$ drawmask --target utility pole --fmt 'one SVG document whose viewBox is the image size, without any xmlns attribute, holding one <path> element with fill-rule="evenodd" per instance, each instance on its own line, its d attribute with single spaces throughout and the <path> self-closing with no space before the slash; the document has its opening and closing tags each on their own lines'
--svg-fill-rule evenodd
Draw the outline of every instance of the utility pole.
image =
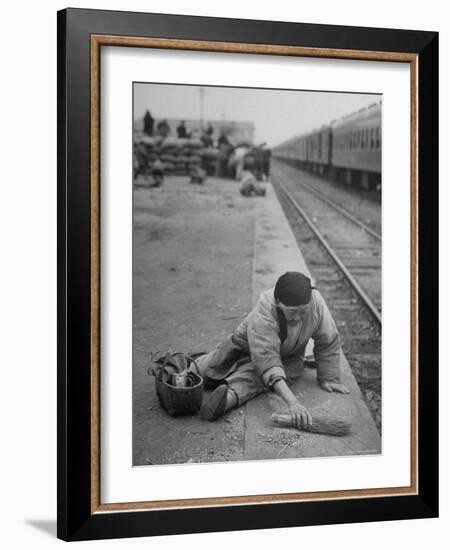
<svg viewBox="0 0 450 550">
<path fill-rule="evenodd" d="M 205 129 L 204 128 L 204 99 L 205 89 L 202 87 L 199 88 L 200 98 L 200 112 L 201 130 Z"/>
</svg>

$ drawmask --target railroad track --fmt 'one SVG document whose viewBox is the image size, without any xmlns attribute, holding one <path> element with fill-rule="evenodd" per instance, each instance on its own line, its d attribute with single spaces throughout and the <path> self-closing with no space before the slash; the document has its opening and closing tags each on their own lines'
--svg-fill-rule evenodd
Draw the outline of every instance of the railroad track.
<svg viewBox="0 0 450 550">
<path fill-rule="evenodd" d="M 301 182 L 297 180 L 296 184 L 301 187 L 305 190 L 314 195 L 326 203 L 332 208 L 340 213 L 354 224 L 361 228 L 367 233 L 375 238 L 376 240 L 381 241 L 381 235 L 357 218 L 334 201 L 329 198 L 321 192 L 309 185 L 305 183 Z"/>
<path fill-rule="evenodd" d="M 372 231 L 375 238 L 381 239 L 381 219 L 379 211 L 381 207 L 381 193 L 376 193 L 358 188 L 354 188 L 343 184 L 337 184 L 324 175 L 314 174 L 301 168 L 279 160 L 275 159 L 272 163 L 272 172 L 285 175 L 296 182 L 296 187 L 301 187 L 315 194 L 319 197 L 325 199 L 339 209 L 340 208 L 356 220 L 356 223 L 360 223 L 362 227 L 367 228 L 369 233 Z"/>
<path fill-rule="evenodd" d="M 381 312 L 381 236 L 355 217 L 341 206 L 332 201 L 322 194 L 297 181 L 293 182 L 291 178 L 280 171 L 275 171 L 272 180 L 276 190 L 279 190 L 290 204 L 292 208 L 308 227 L 339 271 L 344 277 L 379 327 L 382 323 Z M 327 267 L 323 265 L 311 266 L 316 274 L 327 280 Z"/>
</svg>

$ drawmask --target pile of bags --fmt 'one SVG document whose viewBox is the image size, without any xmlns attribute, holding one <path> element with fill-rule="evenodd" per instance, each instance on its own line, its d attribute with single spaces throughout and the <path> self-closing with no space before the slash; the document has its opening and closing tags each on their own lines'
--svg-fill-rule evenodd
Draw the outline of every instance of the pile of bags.
<svg viewBox="0 0 450 550">
<path fill-rule="evenodd" d="M 158 161 L 163 164 L 165 174 L 188 175 L 200 168 L 204 168 L 209 175 L 215 173 L 219 153 L 218 149 L 212 148 L 204 148 L 201 140 L 197 138 L 186 138 L 168 137 L 164 138 L 160 136 L 151 137 L 144 134 L 136 134 L 134 141 L 134 160 L 136 167 L 135 173 L 147 174 L 151 173 L 153 164 Z"/>
</svg>

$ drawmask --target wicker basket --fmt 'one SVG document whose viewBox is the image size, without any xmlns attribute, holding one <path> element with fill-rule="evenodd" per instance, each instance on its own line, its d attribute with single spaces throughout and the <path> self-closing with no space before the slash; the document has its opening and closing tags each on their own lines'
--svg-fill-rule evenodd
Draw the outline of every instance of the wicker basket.
<svg viewBox="0 0 450 550">
<path fill-rule="evenodd" d="M 163 364 L 158 367 L 155 372 L 156 384 L 156 392 L 161 406 L 172 416 L 196 413 L 201 407 L 203 396 L 203 378 L 195 372 L 189 372 L 187 375 L 190 385 L 184 387 L 176 386 L 171 384 L 171 376 L 166 369 L 167 364 L 171 358 L 177 355 L 182 355 L 197 366 L 195 360 L 187 354 L 179 352 L 170 354 L 165 357 Z"/>
</svg>

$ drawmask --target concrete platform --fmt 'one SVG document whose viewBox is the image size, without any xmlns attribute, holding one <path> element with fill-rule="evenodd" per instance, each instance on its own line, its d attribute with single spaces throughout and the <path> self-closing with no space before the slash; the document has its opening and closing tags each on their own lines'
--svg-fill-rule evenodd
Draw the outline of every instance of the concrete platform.
<svg viewBox="0 0 450 550">
<path fill-rule="evenodd" d="M 308 271 L 291 229 L 271 185 L 267 184 L 266 198 L 241 198 L 235 181 L 213 180 L 198 192 L 208 197 L 208 216 L 202 223 L 203 241 L 191 223 L 187 232 L 185 220 L 192 216 L 191 209 L 199 207 L 190 187 L 186 195 L 184 182 L 176 182 L 174 192 L 183 194 L 183 219 L 173 210 L 175 222 L 170 231 L 180 230 L 172 236 L 177 241 L 188 239 L 191 231 L 198 248 L 196 253 L 192 248 L 185 253 L 202 259 L 198 262 L 192 261 L 188 271 L 182 276 L 193 293 L 199 292 L 208 299 L 195 328 L 187 310 L 190 296 L 175 299 L 181 315 L 173 321 L 159 314 L 157 329 L 149 327 L 152 321 L 147 312 L 150 308 L 149 294 L 159 280 L 154 274 L 152 282 L 146 275 L 141 286 L 135 285 L 137 294 L 135 327 L 134 418 L 133 465 L 237 461 L 246 460 L 336 456 L 379 453 L 381 449 L 380 437 L 346 360 L 342 357 L 343 381 L 351 391 L 351 395 L 331 394 L 318 388 L 315 370 L 306 370 L 293 390 L 312 413 L 324 412 L 352 421 L 353 433 L 344 437 L 322 436 L 271 425 L 271 413 L 285 411 L 285 404 L 275 393 L 267 392 L 212 423 L 201 420 L 198 415 L 172 418 L 160 408 L 155 394 L 153 378 L 145 375 L 145 366 L 149 351 L 149 342 L 157 343 L 160 350 L 169 344 L 178 350 L 194 351 L 199 349 L 199 339 L 209 347 L 233 329 L 242 314 L 254 304 L 262 291 L 272 286 L 280 274 L 288 270 Z M 209 262 L 217 268 L 222 267 L 219 305 L 209 288 L 195 286 L 204 282 L 194 270 L 203 268 Z M 155 270 L 154 242 L 143 241 L 145 252 L 140 269 Z M 213 231 L 222 243 L 219 251 L 207 252 L 208 232 Z M 242 288 L 233 290 L 227 270 L 240 270 Z M 160 296 L 160 309 L 165 311 L 171 296 Z M 233 239 L 236 250 L 227 251 L 225 243 Z M 240 303 L 232 309 L 238 293 Z M 167 209 L 161 204 L 167 224 Z M 175 276 L 180 268 L 175 273 L 169 268 L 170 277 Z M 137 237 L 134 244 L 140 246 Z M 164 192 L 169 194 L 169 186 Z M 167 268 L 165 259 L 162 265 Z"/>
<path fill-rule="evenodd" d="M 133 339 L 133 465 L 160 464 L 241 460 L 243 455 L 244 410 L 234 411 L 218 423 L 203 422 L 198 416 L 172 418 L 160 407 L 156 396 L 154 378 L 147 374 L 150 353 L 171 347 L 174 351 L 208 351 L 233 330 L 236 325 L 252 307 L 252 290 L 254 246 L 254 212 L 257 202 L 240 197 L 237 182 L 210 177 L 204 185 L 190 185 L 188 177 L 168 176 L 160 189 L 135 188 L 134 192 Z"/>
</svg>

